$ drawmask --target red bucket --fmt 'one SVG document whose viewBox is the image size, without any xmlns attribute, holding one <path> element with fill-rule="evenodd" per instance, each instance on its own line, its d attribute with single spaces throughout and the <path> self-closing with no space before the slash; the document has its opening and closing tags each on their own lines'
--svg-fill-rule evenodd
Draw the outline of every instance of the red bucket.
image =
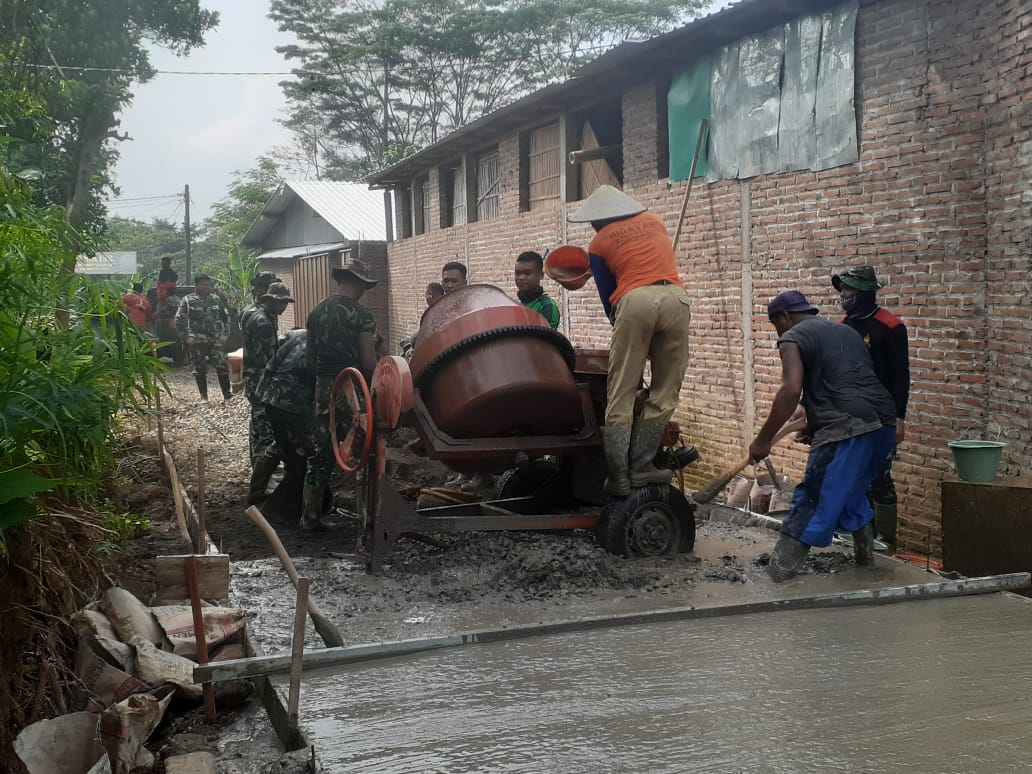
<svg viewBox="0 0 1032 774">
<path fill-rule="evenodd" d="M 572 245 L 563 245 L 548 252 L 545 259 L 544 268 L 548 276 L 569 290 L 577 290 L 583 287 L 591 276 L 590 266 L 588 253 L 582 248 Z"/>
</svg>

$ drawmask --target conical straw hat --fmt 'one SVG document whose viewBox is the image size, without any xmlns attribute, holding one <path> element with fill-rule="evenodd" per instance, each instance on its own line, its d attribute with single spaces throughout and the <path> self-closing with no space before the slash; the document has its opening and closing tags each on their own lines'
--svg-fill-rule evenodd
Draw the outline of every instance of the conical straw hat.
<svg viewBox="0 0 1032 774">
<path fill-rule="evenodd" d="M 648 210 L 645 206 L 610 185 L 602 185 L 595 190 L 581 205 L 576 212 L 568 217 L 568 222 L 579 223 L 607 220 L 632 216 Z"/>
</svg>

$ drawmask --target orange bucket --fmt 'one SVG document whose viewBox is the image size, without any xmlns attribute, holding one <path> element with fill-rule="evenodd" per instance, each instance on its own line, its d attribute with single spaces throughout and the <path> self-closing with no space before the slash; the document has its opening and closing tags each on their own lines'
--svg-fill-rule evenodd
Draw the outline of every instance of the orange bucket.
<svg viewBox="0 0 1032 774">
<path fill-rule="evenodd" d="M 591 276 L 591 272 L 588 253 L 584 249 L 574 245 L 563 245 L 548 252 L 545 258 L 544 267 L 546 274 L 564 287 L 570 290 L 577 290 L 583 287 Z"/>
</svg>

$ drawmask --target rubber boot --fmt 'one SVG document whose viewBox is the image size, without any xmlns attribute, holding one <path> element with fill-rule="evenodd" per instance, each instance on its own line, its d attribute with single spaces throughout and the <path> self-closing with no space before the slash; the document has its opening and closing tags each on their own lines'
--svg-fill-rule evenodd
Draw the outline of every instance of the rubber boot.
<svg viewBox="0 0 1032 774">
<path fill-rule="evenodd" d="M 659 448 L 667 423 L 667 419 L 661 418 L 646 420 L 640 418 L 634 423 L 629 448 L 629 458 L 630 466 L 629 479 L 631 487 L 638 488 L 654 484 L 668 484 L 672 476 L 672 470 L 657 468 L 653 462 Z"/>
<path fill-rule="evenodd" d="M 872 520 L 863 527 L 853 532 L 852 533 L 854 545 L 854 557 L 855 563 L 859 566 L 871 566 L 874 562 L 874 522 Z"/>
<path fill-rule="evenodd" d="M 794 577 L 802 566 L 810 550 L 810 546 L 782 533 L 771 555 L 770 562 L 767 569 L 768 573 L 774 582 L 778 583 L 786 581 Z"/>
<path fill-rule="evenodd" d="M 605 494 L 616 497 L 627 497 L 630 493 L 630 484 L 628 470 L 628 453 L 631 435 L 631 427 L 624 425 L 606 426 L 601 428 L 604 448 L 604 456 L 608 472 L 608 476 L 603 487 Z"/>
<path fill-rule="evenodd" d="M 270 479 L 278 467 L 278 460 L 268 458 L 263 456 L 256 459 L 253 467 L 248 496 L 246 502 L 249 505 L 257 504 L 265 500 Z"/>
<path fill-rule="evenodd" d="M 228 401 L 232 399 L 234 396 L 231 389 L 230 379 L 228 374 L 218 374 L 218 379 L 222 392 L 224 400 Z"/>
<path fill-rule="evenodd" d="M 324 492 L 325 487 L 305 484 L 302 496 L 303 504 L 299 527 L 304 531 L 314 531 L 323 529 L 324 525 L 321 518 L 322 514 Z"/>
<path fill-rule="evenodd" d="M 875 516 L 874 521 L 877 535 L 885 542 L 894 548 L 896 544 L 897 510 L 897 506 L 895 503 L 889 504 L 873 503 L 873 508 Z"/>
<path fill-rule="evenodd" d="M 206 375 L 199 375 L 195 374 L 195 381 L 202 401 L 207 402 L 208 400 L 208 391 Z"/>
</svg>

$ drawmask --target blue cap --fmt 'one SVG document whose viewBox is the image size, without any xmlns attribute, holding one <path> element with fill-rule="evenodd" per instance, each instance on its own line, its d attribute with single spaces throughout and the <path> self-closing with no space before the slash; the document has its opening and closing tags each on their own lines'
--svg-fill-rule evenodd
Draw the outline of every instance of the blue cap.
<svg viewBox="0 0 1032 774">
<path fill-rule="evenodd" d="M 781 293 L 769 301 L 768 306 L 768 316 L 772 316 L 783 312 L 794 313 L 817 314 L 819 310 L 809 302 L 803 293 L 797 290 L 789 290 Z"/>
</svg>

